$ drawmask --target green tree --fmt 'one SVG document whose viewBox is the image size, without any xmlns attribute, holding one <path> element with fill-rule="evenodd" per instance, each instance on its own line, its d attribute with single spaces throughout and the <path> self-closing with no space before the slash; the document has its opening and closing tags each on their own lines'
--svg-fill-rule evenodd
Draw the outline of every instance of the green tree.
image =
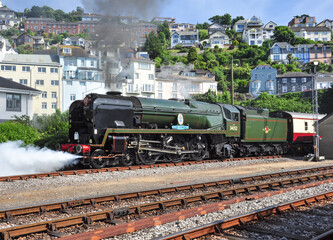
<svg viewBox="0 0 333 240">
<path fill-rule="evenodd" d="M 197 50 L 195 47 L 190 47 L 187 57 L 189 63 L 190 61 L 191 63 L 197 60 L 198 59 L 198 55 Z"/>
<path fill-rule="evenodd" d="M 216 23 L 226 25 L 231 25 L 231 15 L 227 13 L 222 16 L 218 15 L 216 15 L 208 19 L 213 23 Z"/>
<path fill-rule="evenodd" d="M 162 52 L 164 48 L 163 49 L 163 44 L 156 33 L 155 35 L 155 32 L 151 31 L 146 37 L 146 42 L 144 48 L 149 54 L 152 59 L 154 59 L 159 56 Z"/>
<path fill-rule="evenodd" d="M 208 22 L 204 22 L 203 24 L 198 23 L 196 26 L 197 29 L 207 29 L 208 28 L 210 24 Z"/>
<path fill-rule="evenodd" d="M 170 40 L 171 35 L 170 33 L 169 26 L 167 21 L 166 21 L 162 24 L 158 25 L 158 33 L 162 33 L 160 32 L 164 33 L 165 38 L 166 40 Z"/>
<path fill-rule="evenodd" d="M 207 39 L 208 35 L 208 30 L 204 29 L 199 29 L 199 41 L 203 41 L 203 40 Z"/>
<path fill-rule="evenodd" d="M 285 26 L 277 26 L 274 30 L 273 40 L 277 42 L 286 42 L 293 45 L 295 41 L 295 35 L 294 33 L 289 27 Z"/>
</svg>

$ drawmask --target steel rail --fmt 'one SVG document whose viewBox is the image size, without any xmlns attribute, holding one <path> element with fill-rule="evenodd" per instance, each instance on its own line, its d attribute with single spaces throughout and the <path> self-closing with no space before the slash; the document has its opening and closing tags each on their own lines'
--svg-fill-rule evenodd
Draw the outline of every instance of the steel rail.
<svg viewBox="0 0 333 240">
<path fill-rule="evenodd" d="M 72 235 L 61 238 L 61 240 L 88 240 L 94 239 L 94 240 L 107 238 L 117 236 L 123 234 L 130 233 L 142 229 L 155 227 L 155 226 L 172 222 L 181 220 L 199 215 L 203 215 L 208 213 L 220 211 L 227 208 L 231 204 L 237 203 L 239 202 L 248 200 L 248 197 L 242 197 L 203 206 L 180 211 L 175 213 L 170 213 L 155 217 L 150 217 L 118 225 L 82 233 L 76 235 Z M 279 194 L 293 190 L 304 188 L 304 186 L 299 186 L 289 189 L 285 189 L 282 191 L 278 191 L 263 193 L 256 195 L 248 196 L 254 199 L 257 199 L 271 196 Z M 333 197 L 333 192 L 327 193 L 325 194 L 329 197 Z M 236 219 L 233 223 L 240 224 L 243 222 Z M 233 227 L 228 221 L 226 227 Z M 278 211 L 282 211 L 285 207 L 281 206 Z M 191 239 L 186 236 L 178 239 Z M 208 228 L 208 230 L 202 230 L 204 231 L 208 231 L 208 235 L 212 229 Z M 305 203 L 311 204 L 311 200 L 305 201 Z M 321 198 L 319 195 L 315 200 L 320 200 Z M 214 225 L 212 231 L 216 230 Z M 291 206 L 297 206 L 297 203 Z"/>
<path fill-rule="evenodd" d="M 254 221 L 258 221 L 264 218 L 273 214 L 278 214 L 290 210 L 294 210 L 298 207 L 303 206 L 308 206 L 312 203 L 316 203 L 320 201 L 329 199 L 333 197 L 333 192 L 331 191 L 308 197 L 285 203 L 278 204 L 271 207 L 269 207 L 246 214 L 218 221 L 208 224 L 180 232 L 166 236 L 155 239 L 158 240 L 181 240 L 185 239 L 190 240 L 196 238 L 202 237 L 211 234 L 218 234 L 222 233 L 226 229 L 244 225 L 245 224 Z M 333 236 L 333 230 L 313 239 L 332 239 L 327 237 Z"/>
<path fill-rule="evenodd" d="M 17 226 L 9 228 L 0 229 L 0 235 L 2 239 L 7 240 L 13 237 L 17 237 L 34 233 L 50 231 L 54 231 L 61 228 L 82 224 L 90 224 L 96 221 L 106 221 L 112 224 L 114 219 L 119 217 L 136 214 L 138 215 L 155 210 L 164 210 L 171 207 L 187 207 L 190 203 L 204 202 L 211 200 L 223 200 L 227 197 L 235 196 L 239 196 L 239 194 L 247 194 L 254 192 L 260 192 L 264 189 L 269 190 L 273 190 L 297 183 L 302 183 L 303 185 L 291 188 L 294 189 L 301 189 L 315 186 L 329 182 L 333 182 L 333 172 L 328 174 L 319 176 L 302 177 L 298 178 L 284 180 L 275 182 L 265 183 L 224 190 L 205 193 L 196 195 L 173 199 L 144 204 L 118 209 L 111 209 L 104 211 L 80 215 L 59 219 L 52 220 L 30 224 Z M 321 179 L 322 178 L 332 178 L 328 180 L 320 181 L 313 183 L 304 184 L 305 181 L 309 181 Z M 282 189 L 284 190 L 275 191 L 275 194 L 282 193 L 288 191 L 287 189 Z M 250 199 L 247 195 L 243 197 L 241 197 L 242 201 Z M 273 193 L 268 192 L 263 194 L 263 196 L 271 196 Z M 233 200 L 238 202 L 239 200 Z"/>
<path fill-rule="evenodd" d="M 333 166 L 325 166 L 327 167 L 322 167 L 281 172 L 274 173 L 261 175 L 257 175 L 235 179 L 220 180 L 218 181 L 194 184 L 179 186 L 165 188 L 159 189 L 148 190 L 137 192 L 119 194 L 95 197 L 81 199 L 75 200 L 51 203 L 20 208 L 16 208 L 6 209 L 0 210 L 0 220 L 17 216 L 35 213 L 43 213 L 49 211 L 61 210 L 65 210 L 76 207 L 88 205 L 93 205 L 105 202 L 124 200 L 128 199 L 139 198 L 148 196 L 165 194 L 191 190 L 200 189 L 210 187 L 219 187 L 232 184 L 239 183 L 243 183 L 255 181 L 261 181 L 279 177 L 283 177 L 295 175 L 315 173 L 320 172 L 333 170 Z"/>
<path fill-rule="evenodd" d="M 7 181 L 22 180 L 33 179 L 37 179 L 47 177 L 51 177 L 71 175 L 90 174 L 94 173 L 111 172 L 115 171 L 134 170 L 150 168 L 168 167 L 179 166 L 185 166 L 199 164 L 228 161 L 254 160 L 259 159 L 270 159 L 279 158 L 282 156 L 260 156 L 256 157 L 232 158 L 228 159 L 210 160 L 192 161 L 173 163 L 161 163 L 149 165 L 137 165 L 122 167 L 113 167 L 97 169 L 87 169 L 71 170 L 54 172 L 19 175 L 7 176 L 0 176 L 0 182 Z"/>
</svg>

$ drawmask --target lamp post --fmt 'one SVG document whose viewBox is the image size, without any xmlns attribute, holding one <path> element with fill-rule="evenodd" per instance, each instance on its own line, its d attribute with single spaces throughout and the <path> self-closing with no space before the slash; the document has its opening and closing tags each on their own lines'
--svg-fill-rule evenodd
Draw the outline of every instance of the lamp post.
<svg viewBox="0 0 333 240">
<path fill-rule="evenodd" d="M 314 141 L 315 145 L 314 147 L 315 153 L 315 160 L 317 161 L 321 160 L 319 158 L 319 129 L 318 104 L 318 94 L 317 85 L 316 72 L 316 68 L 318 64 L 318 61 L 314 61 L 314 77 L 313 81 L 314 87 L 313 87 L 315 94 L 314 98 L 315 104 L 315 112 L 316 116 L 315 123 L 315 130 L 316 132 Z"/>
</svg>

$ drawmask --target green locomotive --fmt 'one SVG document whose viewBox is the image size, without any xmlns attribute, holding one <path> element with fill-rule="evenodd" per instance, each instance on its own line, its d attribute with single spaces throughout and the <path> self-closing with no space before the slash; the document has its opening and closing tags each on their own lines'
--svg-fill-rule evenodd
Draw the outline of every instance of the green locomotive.
<svg viewBox="0 0 333 240">
<path fill-rule="evenodd" d="M 267 110 L 257 109 L 252 109 L 220 103 L 207 103 L 198 101 L 173 99 L 169 100 L 134 97 L 126 97 L 113 93 L 109 93 L 106 95 L 90 94 L 82 101 L 74 101 L 70 108 L 70 118 L 69 143 L 62 145 L 61 150 L 78 154 L 82 156 L 81 163 L 95 168 L 99 168 L 120 163 L 126 166 L 134 164 L 151 164 L 158 161 L 177 162 L 187 159 L 193 159 L 198 160 L 210 157 L 226 158 L 237 155 L 242 156 L 285 153 L 287 148 L 287 123 L 285 119 L 269 117 Z"/>
</svg>

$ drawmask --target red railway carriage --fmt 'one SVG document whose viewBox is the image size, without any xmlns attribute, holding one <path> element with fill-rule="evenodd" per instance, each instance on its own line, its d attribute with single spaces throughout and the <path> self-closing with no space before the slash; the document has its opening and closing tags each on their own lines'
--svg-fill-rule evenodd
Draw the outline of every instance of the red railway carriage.
<svg viewBox="0 0 333 240">
<path fill-rule="evenodd" d="M 309 113 L 286 112 L 282 111 L 271 112 L 270 115 L 272 117 L 278 117 L 288 119 L 288 141 L 293 152 L 304 152 L 308 153 L 313 151 L 313 142 L 315 134 L 315 128 L 316 118 L 315 114 Z M 326 115 L 319 114 L 318 117 L 319 120 Z"/>
</svg>

